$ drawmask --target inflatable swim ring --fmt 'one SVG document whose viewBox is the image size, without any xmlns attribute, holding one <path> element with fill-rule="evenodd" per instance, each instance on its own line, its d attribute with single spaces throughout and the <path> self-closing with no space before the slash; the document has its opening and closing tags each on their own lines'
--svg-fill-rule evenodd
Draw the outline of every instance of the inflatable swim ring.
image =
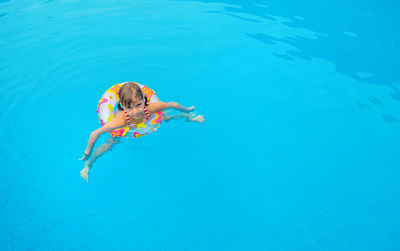
<svg viewBox="0 0 400 251">
<path fill-rule="evenodd" d="M 107 123 L 114 119 L 119 112 L 118 107 L 119 95 L 118 95 L 120 88 L 126 83 L 121 83 L 113 86 L 106 91 L 102 96 L 100 100 L 97 108 L 97 112 L 98 118 L 102 126 Z M 161 123 L 164 114 L 161 110 L 151 115 L 150 119 L 138 124 L 134 125 L 131 128 L 127 127 L 118 128 L 110 131 L 111 136 L 115 137 L 136 138 L 143 136 L 149 133 L 157 130 Z M 155 92 L 151 89 L 144 85 L 134 82 L 132 82 L 138 85 L 141 89 L 144 95 L 147 96 L 148 103 L 152 103 L 160 101 Z"/>
</svg>

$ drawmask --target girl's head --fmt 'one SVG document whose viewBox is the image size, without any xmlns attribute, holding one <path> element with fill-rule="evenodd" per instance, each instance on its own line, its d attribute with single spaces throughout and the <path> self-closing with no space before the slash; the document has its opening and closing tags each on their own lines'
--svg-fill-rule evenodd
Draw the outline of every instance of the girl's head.
<svg viewBox="0 0 400 251">
<path fill-rule="evenodd" d="M 130 115 L 137 118 L 140 118 L 144 111 L 144 108 L 147 104 L 147 98 L 143 93 L 141 89 L 136 83 L 132 82 L 128 82 L 121 87 L 119 91 L 119 101 L 118 108 L 120 111 L 124 110 Z"/>
</svg>

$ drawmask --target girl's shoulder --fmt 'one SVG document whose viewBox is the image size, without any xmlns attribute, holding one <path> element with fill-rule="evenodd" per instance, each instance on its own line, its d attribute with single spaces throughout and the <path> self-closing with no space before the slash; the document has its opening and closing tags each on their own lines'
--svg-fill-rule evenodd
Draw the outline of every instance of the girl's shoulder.
<svg viewBox="0 0 400 251">
<path fill-rule="evenodd" d="M 125 115 L 123 111 L 120 111 L 115 115 L 114 120 L 119 124 L 121 124 L 121 126 L 125 126 L 127 124 Z"/>
<path fill-rule="evenodd" d="M 159 101 L 160 102 L 155 102 L 148 104 L 147 108 L 150 113 L 155 113 L 159 111 L 163 110 L 167 107 L 167 103 Z"/>
</svg>

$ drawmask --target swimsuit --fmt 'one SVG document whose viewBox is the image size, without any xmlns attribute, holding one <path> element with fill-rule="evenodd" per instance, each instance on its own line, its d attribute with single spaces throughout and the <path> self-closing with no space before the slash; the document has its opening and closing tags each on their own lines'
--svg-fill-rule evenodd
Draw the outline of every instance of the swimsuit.
<svg viewBox="0 0 400 251">
<path fill-rule="evenodd" d="M 126 115 L 126 120 L 128 124 L 128 127 L 130 127 L 130 118 L 126 111 L 124 109 L 125 117 Z M 146 108 L 147 107 L 144 107 L 144 111 L 146 116 L 146 120 L 144 121 L 150 120 L 150 116 Z"/>
</svg>

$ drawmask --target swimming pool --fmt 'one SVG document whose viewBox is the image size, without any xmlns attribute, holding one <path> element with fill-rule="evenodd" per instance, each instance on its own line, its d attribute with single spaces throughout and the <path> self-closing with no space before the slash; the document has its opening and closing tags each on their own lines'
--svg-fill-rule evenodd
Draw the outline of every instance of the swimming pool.
<svg viewBox="0 0 400 251">
<path fill-rule="evenodd" d="M 1 115 L 0 174 L 1 250 L 320 250 L 399 250 L 400 199 L 399 142 L 400 101 L 398 12 L 399 4 L 393 1 L 306 1 L 299 3 L 292 1 L 10 1 L 0 0 L 0 101 Z M 78 160 L 84 150 L 90 133 L 100 126 L 96 114 L 98 99 L 112 84 L 134 80 L 153 88 L 162 101 L 178 101 L 186 106 L 195 105 L 198 113 L 204 114 L 207 123 L 199 124 L 172 121 L 162 124 L 156 132 L 134 140 L 126 140 L 95 162 L 87 184 L 78 174 L 84 164 Z"/>
</svg>

